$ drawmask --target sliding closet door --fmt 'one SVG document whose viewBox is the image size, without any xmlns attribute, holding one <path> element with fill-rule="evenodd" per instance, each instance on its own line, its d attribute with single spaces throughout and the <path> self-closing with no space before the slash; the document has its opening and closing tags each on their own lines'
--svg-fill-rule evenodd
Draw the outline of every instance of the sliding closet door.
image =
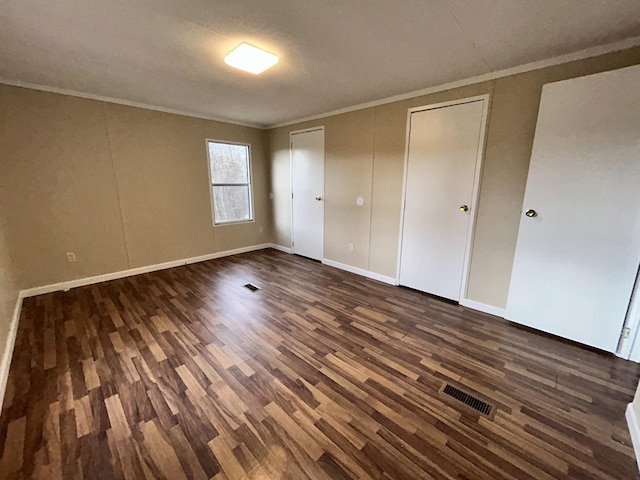
<svg viewBox="0 0 640 480">
<path fill-rule="evenodd" d="M 616 350 L 640 260 L 640 67 L 637 66 L 546 85 L 543 90 L 523 208 L 507 308 L 507 319 L 611 352 Z"/>
</svg>

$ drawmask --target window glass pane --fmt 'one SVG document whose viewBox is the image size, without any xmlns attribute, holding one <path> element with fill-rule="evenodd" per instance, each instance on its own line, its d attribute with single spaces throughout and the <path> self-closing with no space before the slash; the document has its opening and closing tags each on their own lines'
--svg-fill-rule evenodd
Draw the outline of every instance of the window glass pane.
<svg viewBox="0 0 640 480">
<path fill-rule="evenodd" d="M 214 186 L 213 191 L 216 223 L 232 222 L 236 221 L 251 220 L 249 193 L 249 186 Z"/>
<path fill-rule="evenodd" d="M 209 153 L 212 183 L 249 183 L 248 162 L 248 147 L 245 145 L 237 145 L 209 142 Z"/>
</svg>

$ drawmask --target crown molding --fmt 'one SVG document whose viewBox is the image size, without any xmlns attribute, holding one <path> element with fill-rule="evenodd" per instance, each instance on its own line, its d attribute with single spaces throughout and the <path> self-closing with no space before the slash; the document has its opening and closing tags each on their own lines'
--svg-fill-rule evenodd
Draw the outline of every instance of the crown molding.
<svg viewBox="0 0 640 480">
<path fill-rule="evenodd" d="M 161 106 L 132 101 L 111 97 L 93 94 L 74 90 L 64 89 L 56 87 L 13 80 L 0 78 L 0 84 L 36 90 L 46 92 L 82 98 L 110 103 L 138 108 L 201 119 L 221 122 L 229 124 L 265 130 L 267 127 L 261 124 L 246 122 L 241 122 L 213 115 L 205 115 L 197 113 L 175 109 L 167 108 Z"/>
<path fill-rule="evenodd" d="M 263 130 L 279 128 L 373 107 L 474 84 L 570 62 L 580 60 L 640 46 L 640 35 L 620 41 L 593 47 L 570 53 L 550 58 L 455 81 L 347 107 L 313 115 L 267 125 L 256 123 L 237 121 L 222 117 L 162 107 L 162 106 L 131 101 L 73 90 L 3 78 L 0 78 L 0 84 L 72 96 L 167 113 L 220 122 Z"/>
<path fill-rule="evenodd" d="M 483 82 L 553 66 L 624 50 L 640 46 L 640 36 L 635 36 L 621 41 L 593 47 L 570 53 L 542 60 L 491 72 L 410 92 L 356 105 L 283 122 L 267 125 L 266 129 L 271 129 L 283 127 L 333 116 L 404 100 Z"/>
</svg>

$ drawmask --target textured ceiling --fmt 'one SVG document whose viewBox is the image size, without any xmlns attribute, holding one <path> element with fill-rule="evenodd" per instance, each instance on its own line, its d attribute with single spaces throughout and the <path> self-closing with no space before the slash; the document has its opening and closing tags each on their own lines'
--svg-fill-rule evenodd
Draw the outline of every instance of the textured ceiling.
<svg viewBox="0 0 640 480">
<path fill-rule="evenodd" d="M 270 125 L 483 74 L 640 35 L 640 0 L 225 0 L 0 0 L 0 79 L 10 83 L 36 84 L 257 125 Z M 258 77 L 230 68 L 223 61 L 224 55 L 243 40 L 278 54 L 281 62 Z"/>
</svg>

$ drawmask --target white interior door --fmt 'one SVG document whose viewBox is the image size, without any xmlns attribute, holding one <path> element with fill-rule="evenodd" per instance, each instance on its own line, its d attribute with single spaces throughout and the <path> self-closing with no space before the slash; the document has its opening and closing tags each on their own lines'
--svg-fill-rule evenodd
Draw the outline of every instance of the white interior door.
<svg viewBox="0 0 640 480">
<path fill-rule="evenodd" d="M 323 254 L 324 209 L 324 129 L 295 133 L 291 134 L 292 203 L 292 243 L 293 253 L 318 260 L 322 260 Z"/>
<path fill-rule="evenodd" d="M 611 352 L 616 350 L 640 260 L 640 88 L 640 66 L 544 85 L 526 189 L 507 308 L 507 319 Z"/>
<path fill-rule="evenodd" d="M 430 109 L 411 113 L 405 189 L 405 201 L 402 236 L 399 284 L 457 301 L 460 297 L 469 234 L 471 214 L 474 206 L 474 184 L 479 171 L 479 161 L 482 138 L 484 99 L 465 103 Z"/>
</svg>

